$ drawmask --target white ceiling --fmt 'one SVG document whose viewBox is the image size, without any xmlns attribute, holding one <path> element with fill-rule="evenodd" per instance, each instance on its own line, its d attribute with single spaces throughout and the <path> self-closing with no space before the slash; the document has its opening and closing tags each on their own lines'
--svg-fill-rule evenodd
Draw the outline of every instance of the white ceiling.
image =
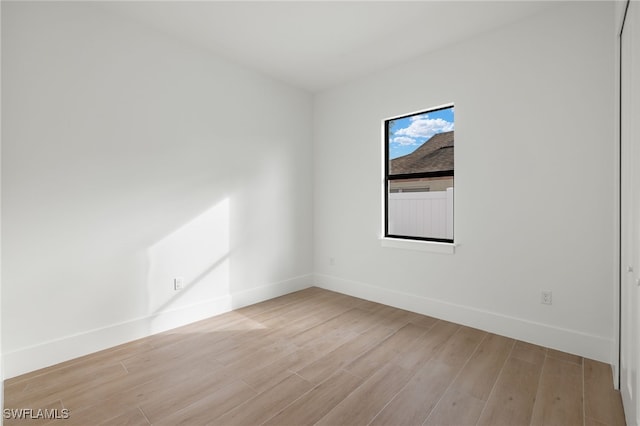
<svg viewBox="0 0 640 426">
<path fill-rule="evenodd" d="M 429 51 L 491 29 L 509 24 L 549 7 L 552 2 L 538 1 L 475 1 L 192 1 L 158 1 L 136 2 L 123 1 L 103 4 L 107 8 L 205 48 L 232 61 L 245 65 L 286 83 L 315 92 L 403 62 Z"/>
</svg>

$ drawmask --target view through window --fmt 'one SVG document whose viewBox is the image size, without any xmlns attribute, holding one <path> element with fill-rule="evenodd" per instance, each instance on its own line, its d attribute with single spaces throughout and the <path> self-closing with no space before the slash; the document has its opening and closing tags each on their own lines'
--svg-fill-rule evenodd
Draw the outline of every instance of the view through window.
<svg viewBox="0 0 640 426">
<path fill-rule="evenodd" d="M 385 236 L 389 237 L 444 242 L 453 242 L 454 149 L 454 106 L 450 104 L 428 110 L 389 119 L 384 121 L 385 137 Z"/>
</svg>

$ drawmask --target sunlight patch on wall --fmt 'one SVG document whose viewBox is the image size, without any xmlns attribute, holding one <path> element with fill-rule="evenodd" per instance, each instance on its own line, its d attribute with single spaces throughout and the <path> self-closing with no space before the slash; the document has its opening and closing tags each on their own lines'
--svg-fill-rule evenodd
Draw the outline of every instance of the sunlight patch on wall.
<svg viewBox="0 0 640 426">
<path fill-rule="evenodd" d="M 148 249 L 149 268 L 147 278 L 148 314 L 152 315 L 188 306 L 208 300 L 223 298 L 229 295 L 229 265 L 230 243 L 229 218 L 229 199 L 225 198 L 209 209 L 174 231 Z M 174 278 L 182 278 L 184 287 L 180 290 L 174 290 Z"/>
</svg>

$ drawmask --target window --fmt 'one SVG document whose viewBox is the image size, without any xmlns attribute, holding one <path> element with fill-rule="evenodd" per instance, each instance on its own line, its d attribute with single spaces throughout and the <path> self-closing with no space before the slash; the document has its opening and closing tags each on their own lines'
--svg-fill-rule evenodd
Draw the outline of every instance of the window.
<svg viewBox="0 0 640 426">
<path fill-rule="evenodd" d="M 385 183 L 385 237 L 453 243 L 454 148 L 454 106 L 451 104 L 423 111 L 384 120 Z"/>
</svg>

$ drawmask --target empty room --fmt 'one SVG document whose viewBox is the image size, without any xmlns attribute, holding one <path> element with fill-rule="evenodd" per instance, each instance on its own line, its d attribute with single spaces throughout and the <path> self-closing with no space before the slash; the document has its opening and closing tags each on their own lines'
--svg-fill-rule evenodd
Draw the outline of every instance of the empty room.
<svg viewBox="0 0 640 426">
<path fill-rule="evenodd" d="M 640 121 L 640 1 L 7 1 L 1 0 L 1 204 L 0 361 L 2 424 L 103 425 L 640 425 L 640 419 Z"/>
</svg>

